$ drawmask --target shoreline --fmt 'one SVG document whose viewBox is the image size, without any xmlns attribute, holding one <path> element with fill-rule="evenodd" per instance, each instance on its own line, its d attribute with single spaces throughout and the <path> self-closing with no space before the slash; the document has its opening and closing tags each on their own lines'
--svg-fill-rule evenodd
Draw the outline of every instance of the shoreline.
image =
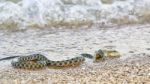
<svg viewBox="0 0 150 84">
<path fill-rule="evenodd" d="M 86 53 L 92 54 L 96 50 L 100 48 L 109 49 L 115 49 L 121 53 L 121 57 L 117 59 L 109 59 L 103 62 L 94 63 L 90 60 L 86 60 L 82 65 L 76 67 L 70 68 L 57 69 L 53 69 L 45 68 L 47 69 L 33 71 L 25 70 L 13 69 L 9 62 L 12 60 L 6 61 L 2 61 L 0 67 L 1 67 L 0 72 L 0 84 L 8 84 L 11 82 L 14 84 L 43 84 L 79 84 L 106 83 L 116 84 L 117 83 L 148 83 L 150 80 L 150 42 L 149 38 L 150 34 L 150 27 L 146 27 L 138 28 L 138 26 L 130 26 L 123 28 L 116 28 L 101 30 L 97 28 L 91 29 L 73 30 L 53 31 L 47 30 L 39 31 L 34 30 L 22 32 L 14 32 L 9 34 L 3 33 L 0 35 L 1 43 L 0 51 L 1 57 L 11 56 L 20 54 L 21 55 L 28 54 L 36 52 L 44 53 L 49 59 L 60 60 L 71 58 L 81 53 L 88 52 Z"/>
<path fill-rule="evenodd" d="M 150 81 L 149 77 L 150 79 L 150 64 L 149 59 L 150 61 L 150 55 L 146 55 L 142 57 L 140 56 L 144 54 L 139 54 L 135 56 L 124 60 L 117 59 L 107 60 L 105 62 L 95 63 L 89 65 L 85 63 L 77 67 L 72 68 L 56 69 L 51 69 L 47 68 L 42 70 L 31 71 L 29 70 L 9 69 L 5 71 L 1 72 L 0 77 L 1 84 L 6 83 L 6 84 L 11 82 L 14 84 L 27 84 L 25 83 L 32 84 L 67 84 L 69 83 L 74 84 L 81 83 L 79 84 L 103 83 L 109 83 L 113 84 L 118 83 L 147 83 Z"/>
</svg>

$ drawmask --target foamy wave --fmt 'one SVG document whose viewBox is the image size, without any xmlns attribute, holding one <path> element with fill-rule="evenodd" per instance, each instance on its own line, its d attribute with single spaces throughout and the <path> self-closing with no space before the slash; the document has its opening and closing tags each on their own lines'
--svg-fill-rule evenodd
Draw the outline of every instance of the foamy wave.
<svg viewBox="0 0 150 84">
<path fill-rule="evenodd" d="M 117 24 L 128 24 L 143 23 L 150 22 L 150 1 L 148 0 L 25 0 L 21 1 L 17 0 L 4 0 L 0 2 L 0 28 L 17 28 L 38 27 L 57 27 L 64 26 L 71 27 L 76 26 L 74 27 L 86 26 L 90 26 L 93 24 L 97 23 L 102 25 Z"/>
</svg>

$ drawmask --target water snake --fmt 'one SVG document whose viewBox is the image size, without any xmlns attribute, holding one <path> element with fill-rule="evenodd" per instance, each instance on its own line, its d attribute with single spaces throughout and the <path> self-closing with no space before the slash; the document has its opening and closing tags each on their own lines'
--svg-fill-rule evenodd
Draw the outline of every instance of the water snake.
<svg viewBox="0 0 150 84">
<path fill-rule="evenodd" d="M 25 56 L 19 56 L 9 57 L 1 59 L 0 60 L 4 60 L 13 58 L 18 57 L 17 60 L 18 61 L 12 61 L 11 64 L 14 68 L 27 69 L 41 69 L 47 67 L 66 67 L 71 66 L 78 65 L 82 64 L 85 60 L 85 58 L 88 58 L 93 59 L 93 62 L 97 62 L 103 60 L 105 60 L 105 58 L 110 57 L 108 58 L 120 57 L 120 53 L 118 51 L 114 50 L 104 50 L 100 49 L 96 51 L 95 51 L 94 55 L 89 54 L 87 53 L 83 53 L 76 57 L 70 59 L 58 61 L 49 60 L 48 58 L 41 54 L 33 54 Z"/>
<path fill-rule="evenodd" d="M 58 61 L 54 61 L 50 60 L 43 55 L 41 54 L 31 54 L 33 55 L 23 56 L 18 58 L 17 61 L 12 61 L 11 63 L 14 68 L 29 69 L 39 69 L 47 67 L 45 66 L 52 67 L 60 67 L 73 66 L 79 64 L 81 64 L 85 59 L 84 57 L 80 56 L 76 57 L 66 60 Z"/>
</svg>

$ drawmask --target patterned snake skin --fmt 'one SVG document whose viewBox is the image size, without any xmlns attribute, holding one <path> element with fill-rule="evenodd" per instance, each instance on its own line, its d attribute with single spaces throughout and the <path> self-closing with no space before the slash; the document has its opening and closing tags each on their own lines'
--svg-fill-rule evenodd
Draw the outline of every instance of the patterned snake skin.
<svg viewBox="0 0 150 84">
<path fill-rule="evenodd" d="M 62 67 L 62 68 L 64 67 L 78 65 L 84 62 L 85 61 L 85 57 L 88 58 L 93 59 L 93 62 L 97 62 L 103 60 L 105 60 L 105 58 L 113 58 L 120 57 L 120 53 L 115 50 L 103 50 L 99 49 L 97 52 L 96 50 L 94 56 L 90 55 L 92 54 L 83 53 L 85 54 L 80 54 L 81 56 L 76 57 L 66 60 L 58 61 L 54 61 L 50 60 L 43 55 L 41 54 L 34 54 L 26 56 L 18 57 L 17 61 L 12 61 L 11 63 L 14 68 L 27 69 L 39 69 L 44 68 L 48 66 L 49 67 Z"/>
<path fill-rule="evenodd" d="M 85 58 L 81 56 L 76 57 L 66 60 L 58 61 L 54 61 L 47 59 L 44 55 L 38 54 L 34 54 L 27 56 L 19 57 L 16 62 L 14 61 L 11 62 L 11 63 L 14 68 L 27 69 L 39 69 L 47 67 L 45 66 L 52 67 L 61 67 L 72 66 L 80 64 L 85 60 Z"/>
</svg>

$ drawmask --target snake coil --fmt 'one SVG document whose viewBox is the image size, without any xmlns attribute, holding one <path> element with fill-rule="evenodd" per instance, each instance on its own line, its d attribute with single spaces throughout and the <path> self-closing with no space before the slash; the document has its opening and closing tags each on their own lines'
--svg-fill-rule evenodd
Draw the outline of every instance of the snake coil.
<svg viewBox="0 0 150 84">
<path fill-rule="evenodd" d="M 50 60 L 43 55 L 41 54 L 31 54 L 33 55 L 23 56 L 18 58 L 17 61 L 12 61 L 11 63 L 14 68 L 27 69 L 39 69 L 47 67 L 45 66 L 52 67 L 60 67 L 73 66 L 79 64 L 81 64 L 85 59 L 84 57 L 80 56 L 76 57 L 66 60 L 58 61 L 54 61 Z"/>
</svg>

